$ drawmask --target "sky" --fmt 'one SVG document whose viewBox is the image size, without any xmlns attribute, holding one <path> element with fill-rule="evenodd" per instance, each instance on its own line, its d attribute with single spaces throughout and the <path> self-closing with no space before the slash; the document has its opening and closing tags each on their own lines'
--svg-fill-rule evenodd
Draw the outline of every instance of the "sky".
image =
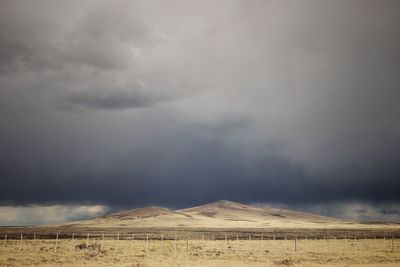
<svg viewBox="0 0 400 267">
<path fill-rule="evenodd" d="M 246 203 L 267 204 L 351 219 L 400 221 L 400 26 L 400 1 L 338 0 L 266 1 L 224 0 L 218 1 L 100 0 L 0 0 L 0 225 L 32 224 L 67 221 L 96 216 L 113 210 L 151 205 L 179 208 L 225 199 Z"/>
</svg>

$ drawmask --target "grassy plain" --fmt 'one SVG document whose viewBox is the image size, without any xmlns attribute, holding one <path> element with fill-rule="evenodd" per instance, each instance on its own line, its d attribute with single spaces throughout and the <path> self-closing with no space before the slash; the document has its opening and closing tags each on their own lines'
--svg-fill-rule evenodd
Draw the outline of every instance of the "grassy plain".
<svg viewBox="0 0 400 267">
<path fill-rule="evenodd" d="M 41 266 L 145 266 L 238 266 L 376 266 L 400 266 L 400 240 L 395 239 L 392 246 L 392 239 L 362 239 L 356 240 L 350 239 L 284 240 L 255 240 L 243 239 L 213 240 L 208 236 L 201 240 L 142 240 L 90 239 L 87 244 L 87 239 L 58 239 L 48 239 L 22 240 L 9 240 L 0 243 L 0 266 L 22 266 L 26 265 Z M 93 249 L 92 244 L 100 245 Z M 83 248 L 75 248 L 81 244 Z M 90 248 L 85 248 L 88 243 Z"/>
<path fill-rule="evenodd" d="M 114 213 L 91 220 L 75 222 L 59 225 L 24 227 L 0 227 L 0 236 L 7 237 L 5 243 L 0 243 L 0 266 L 22 266 L 26 265 L 45 266 L 187 266 L 195 267 L 200 266 L 333 266 L 400 266 L 400 225 L 393 223 L 372 223 L 342 220 L 298 211 L 257 207 L 225 200 L 181 210 L 172 210 L 155 207 L 141 208 Z"/>
</svg>

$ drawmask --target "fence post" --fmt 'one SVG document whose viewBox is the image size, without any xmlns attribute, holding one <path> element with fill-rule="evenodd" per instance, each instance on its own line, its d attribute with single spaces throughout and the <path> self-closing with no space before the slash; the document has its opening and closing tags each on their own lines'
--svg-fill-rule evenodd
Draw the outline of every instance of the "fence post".
<svg viewBox="0 0 400 267">
<path fill-rule="evenodd" d="M 22 249 L 23 237 L 23 234 L 21 234 L 20 242 L 19 253 Z"/>
<path fill-rule="evenodd" d="M 145 248 L 146 254 L 147 256 L 148 248 L 148 240 L 149 234 L 146 234 L 146 239 Z"/>
<path fill-rule="evenodd" d="M 238 235 L 236 235 L 236 252 L 238 252 L 239 242 Z"/>
<path fill-rule="evenodd" d="M 383 240 L 383 246 L 385 250 L 386 244 L 386 236 L 384 233 Z"/>
<path fill-rule="evenodd" d="M 248 242 L 249 240 L 248 245 L 248 253 L 250 253 L 251 249 L 251 235 L 249 235 L 249 237 Z"/>
<path fill-rule="evenodd" d="M 308 250 L 308 238 L 306 234 L 305 239 L 305 250 Z"/>
<path fill-rule="evenodd" d="M 264 247 L 264 243 L 263 240 L 264 242 L 263 235 L 263 234 L 261 234 L 261 251 L 263 251 Z"/>
<path fill-rule="evenodd" d="M 58 238 L 58 234 L 57 232 L 56 239 L 56 243 L 54 247 L 54 252 L 57 252 Z"/>
<path fill-rule="evenodd" d="M 189 235 L 187 236 L 186 249 L 187 253 L 189 253 Z"/>
<path fill-rule="evenodd" d="M 284 249 L 286 253 L 288 250 L 288 245 L 286 243 L 288 242 L 283 242 L 284 244 Z M 287 241 L 287 237 L 285 234 L 284 239 L 286 241 Z"/>
<path fill-rule="evenodd" d="M 74 233 L 72 233 L 72 242 L 74 239 Z"/>
<path fill-rule="evenodd" d="M 394 252 L 394 236 L 392 236 L 392 252 Z"/>
<path fill-rule="evenodd" d="M 4 243 L 3 245 L 5 248 L 7 239 L 7 234 L 5 234 L 4 239 Z"/>
<path fill-rule="evenodd" d="M 174 242 L 175 255 L 177 252 L 177 235 L 175 235 L 175 244 Z"/>
<path fill-rule="evenodd" d="M 119 249 L 119 240 L 120 234 L 118 231 L 117 236 L 116 249 L 117 253 Z"/>
<path fill-rule="evenodd" d="M 33 250 L 36 251 L 37 249 L 36 233 L 37 232 L 34 232 L 33 239 L 33 243 L 32 241 L 33 245 Z"/>
<path fill-rule="evenodd" d="M 295 245 L 295 252 L 297 252 L 297 236 L 295 236 L 295 241 L 294 239 L 295 243 L 294 241 Z"/>
<path fill-rule="evenodd" d="M 88 248 L 90 235 L 91 234 L 87 233 L 87 237 L 86 246 L 86 250 Z"/>
<path fill-rule="evenodd" d="M 58 232 L 56 235 L 55 247 L 54 251 L 57 252 L 58 238 Z"/>
<path fill-rule="evenodd" d="M 161 234 L 161 254 L 163 254 L 164 250 L 163 234 Z"/>
</svg>

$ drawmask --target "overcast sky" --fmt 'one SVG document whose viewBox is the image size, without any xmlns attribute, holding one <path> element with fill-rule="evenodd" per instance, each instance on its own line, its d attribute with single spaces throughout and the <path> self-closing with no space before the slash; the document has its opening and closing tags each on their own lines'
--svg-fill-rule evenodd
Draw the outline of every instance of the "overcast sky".
<svg viewBox="0 0 400 267">
<path fill-rule="evenodd" d="M 223 199 L 249 203 L 266 203 L 350 218 L 400 220 L 400 1 L 356 0 L 248 1 L 242 0 L 200 1 L 122 0 L 110 1 L 0 0 L 0 206 L 13 214 L 21 214 L 21 209 L 44 210 L 64 205 L 65 221 L 82 217 L 82 210 L 86 208 L 90 216 L 113 209 L 155 205 L 177 208 Z M 36 219 L 16 216 L 12 221 L 0 216 L 0 224 L 37 223 Z"/>
</svg>

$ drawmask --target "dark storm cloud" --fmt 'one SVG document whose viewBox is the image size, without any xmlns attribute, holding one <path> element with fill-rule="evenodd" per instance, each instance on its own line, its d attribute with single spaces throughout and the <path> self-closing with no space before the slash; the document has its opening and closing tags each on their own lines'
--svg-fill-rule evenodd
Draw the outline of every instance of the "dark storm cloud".
<svg viewBox="0 0 400 267">
<path fill-rule="evenodd" d="M 2 1 L 0 11 L 0 147 L 0 172 L 2 187 L 0 201 L 19 204 L 82 201 L 124 206 L 151 204 L 180 207 L 223 198 L 246 202 L 300 204 L 309 209 L 323 209 L 320 203 L 349 203 L 349 209 L 334 206 L 335 214 L 376 217 L 386 212 L 384 205 L 389 202 L 392 210 L 399 202 L 400 107 L 398 103 L 400 80 L 400 7 L 398 1 L 305 1 L 293 3 L 278 1 L 218 1 L 101 1 L 60 2 L 43 0 L 39 1 Z"/>
<path fill-rule="evenodd" d="M 400 215 L 400 209 L 396 208 L 389 209 L 387 208 L 383 208 L 379 211 L 383 214 L 389 214 Z"/>
</svg>

